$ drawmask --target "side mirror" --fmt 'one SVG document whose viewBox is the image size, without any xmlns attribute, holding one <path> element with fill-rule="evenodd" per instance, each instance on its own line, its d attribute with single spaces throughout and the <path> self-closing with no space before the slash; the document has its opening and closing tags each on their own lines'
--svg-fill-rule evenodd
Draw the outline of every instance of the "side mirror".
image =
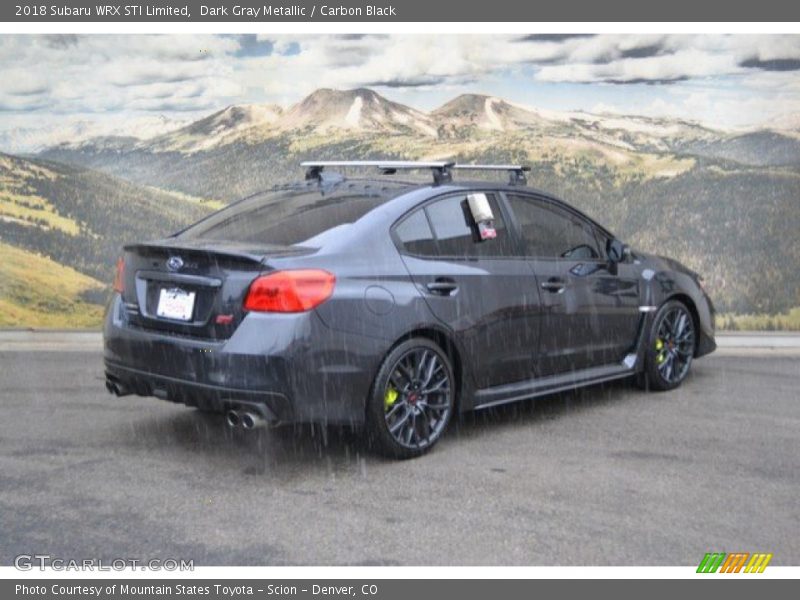
<svg viewBox="0 0 800 600">
<path fill-rule="evenodd" d="M 630 254 L 630 248 L 620 240 L 613 238 L 608 241 L 606 251 L 610 263 L 615 264 L 625 261 Z"/>
</svg>

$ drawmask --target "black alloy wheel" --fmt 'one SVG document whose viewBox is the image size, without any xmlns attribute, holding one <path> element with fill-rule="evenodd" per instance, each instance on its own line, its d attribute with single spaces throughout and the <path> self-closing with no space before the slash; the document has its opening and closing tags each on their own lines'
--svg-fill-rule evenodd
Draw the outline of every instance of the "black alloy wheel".
<svg viewBox="0 0 800 600">
<path fill-rule="evenodd" d="M 401 343 L 386 357 L 375 380 L 367 412 L 367 419 L 371 437 L 381 451 L 396 458 L 412 458 L 425 453 L 440 439 L 448 424 L 454 408 L 455 390 L 452 365 L 446 354 L 432 341 L 422 338 L 417 338 Z"/>
<path fill-rule="evenodd" d="M 647 379 L 650 387 L 659 390 L 668 390 L 679 386 L 688 375 L 695 351 L 696 336 L 694 320 L 688 308 L 679 301 L 669 301 L 660 308 L 654 320 L 647 356 Z"/>
</svg>

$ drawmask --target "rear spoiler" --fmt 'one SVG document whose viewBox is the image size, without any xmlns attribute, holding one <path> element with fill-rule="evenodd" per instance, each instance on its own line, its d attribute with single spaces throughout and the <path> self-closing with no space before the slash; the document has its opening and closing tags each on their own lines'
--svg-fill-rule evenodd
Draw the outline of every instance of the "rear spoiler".
<svg viewBox="0 0 800 600">
<path fill-rule="evenodd" d="M 183 241 L 172 238 L 141 243 L 134 243 L 123 246 L 124 251 L 141 253 L 156 252 L 164 254 L 200 255 L 208 257 L 213 256 L 221 257 L 260 264 L 270 257 L 296 255 L 310 252 L 312 249 L 297 247 L 246 244 L 235 242 L 208 240 L 187 240 Z"/>
</svg>

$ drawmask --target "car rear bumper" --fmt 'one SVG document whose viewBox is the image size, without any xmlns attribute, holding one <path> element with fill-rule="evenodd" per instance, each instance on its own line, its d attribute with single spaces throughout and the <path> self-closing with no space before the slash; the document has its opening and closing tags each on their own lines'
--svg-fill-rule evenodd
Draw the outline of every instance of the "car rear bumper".
<svg viewBox="0 0 800 600">
<path fill-rule="evenodd" d="M 118 387 L 122 393 L 150 396 L 212 410 L 256 410 L 266 421 L 291 422 L 359 423 L 363 420 L 365 403 L 378 361 L 385 350 L 383 341 L 331 330 L 314 312 L 290 314 L 248 314 L 230 338 L 223 340 L 204 339 L 167 333 L 135 326 L 126 321 L 124 307 L 117 296 L 112 300 L 104 326 L 104 360 L 108 388 Z"/>
<path fill-rule="evenodd" d="M 207 410 L 222 412 L 230 410 L 246 410 L 257 413 L 266 421 L 272 423 L 293 421 L 293 411 L 289 398 L 280 392 L 258 391 L 205 384 L 134 369 L 106 360 L 105 365 L 106 380 L 109 391 L 120 396 L 131 394 L 150 396 Z"/>
</svg>

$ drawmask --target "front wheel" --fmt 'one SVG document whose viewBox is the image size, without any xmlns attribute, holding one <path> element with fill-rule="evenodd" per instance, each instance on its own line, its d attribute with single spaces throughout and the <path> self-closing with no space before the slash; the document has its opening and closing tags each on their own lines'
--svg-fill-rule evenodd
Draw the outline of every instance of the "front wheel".
<svg viewBox="0 0 800 600">
<path fill-rule="evenodd" d="M 694 320 L 686 305 L 679 301 L 674 300 L 664 303 L 656 314 L 650 333 L 646 357 L 646 386 L 659 391 L 674 389 L 679 386 L 688 375 L 694 354 L 696 337 Z"/>
<path fill-rule="evenodd" d="M 375 379 L 367 406 L 366 417 L 367 433 L 372 443 L 381 452 L 394 458 L 412 458 L 424 454 L 441 438 L 450 420 L 455 405 L 455 389 L 452 365 L 449 359 L 439 346 L 424 338 L 414 338 L 401 343 L 391 351 L 382 364 Z"/>
</svg>

